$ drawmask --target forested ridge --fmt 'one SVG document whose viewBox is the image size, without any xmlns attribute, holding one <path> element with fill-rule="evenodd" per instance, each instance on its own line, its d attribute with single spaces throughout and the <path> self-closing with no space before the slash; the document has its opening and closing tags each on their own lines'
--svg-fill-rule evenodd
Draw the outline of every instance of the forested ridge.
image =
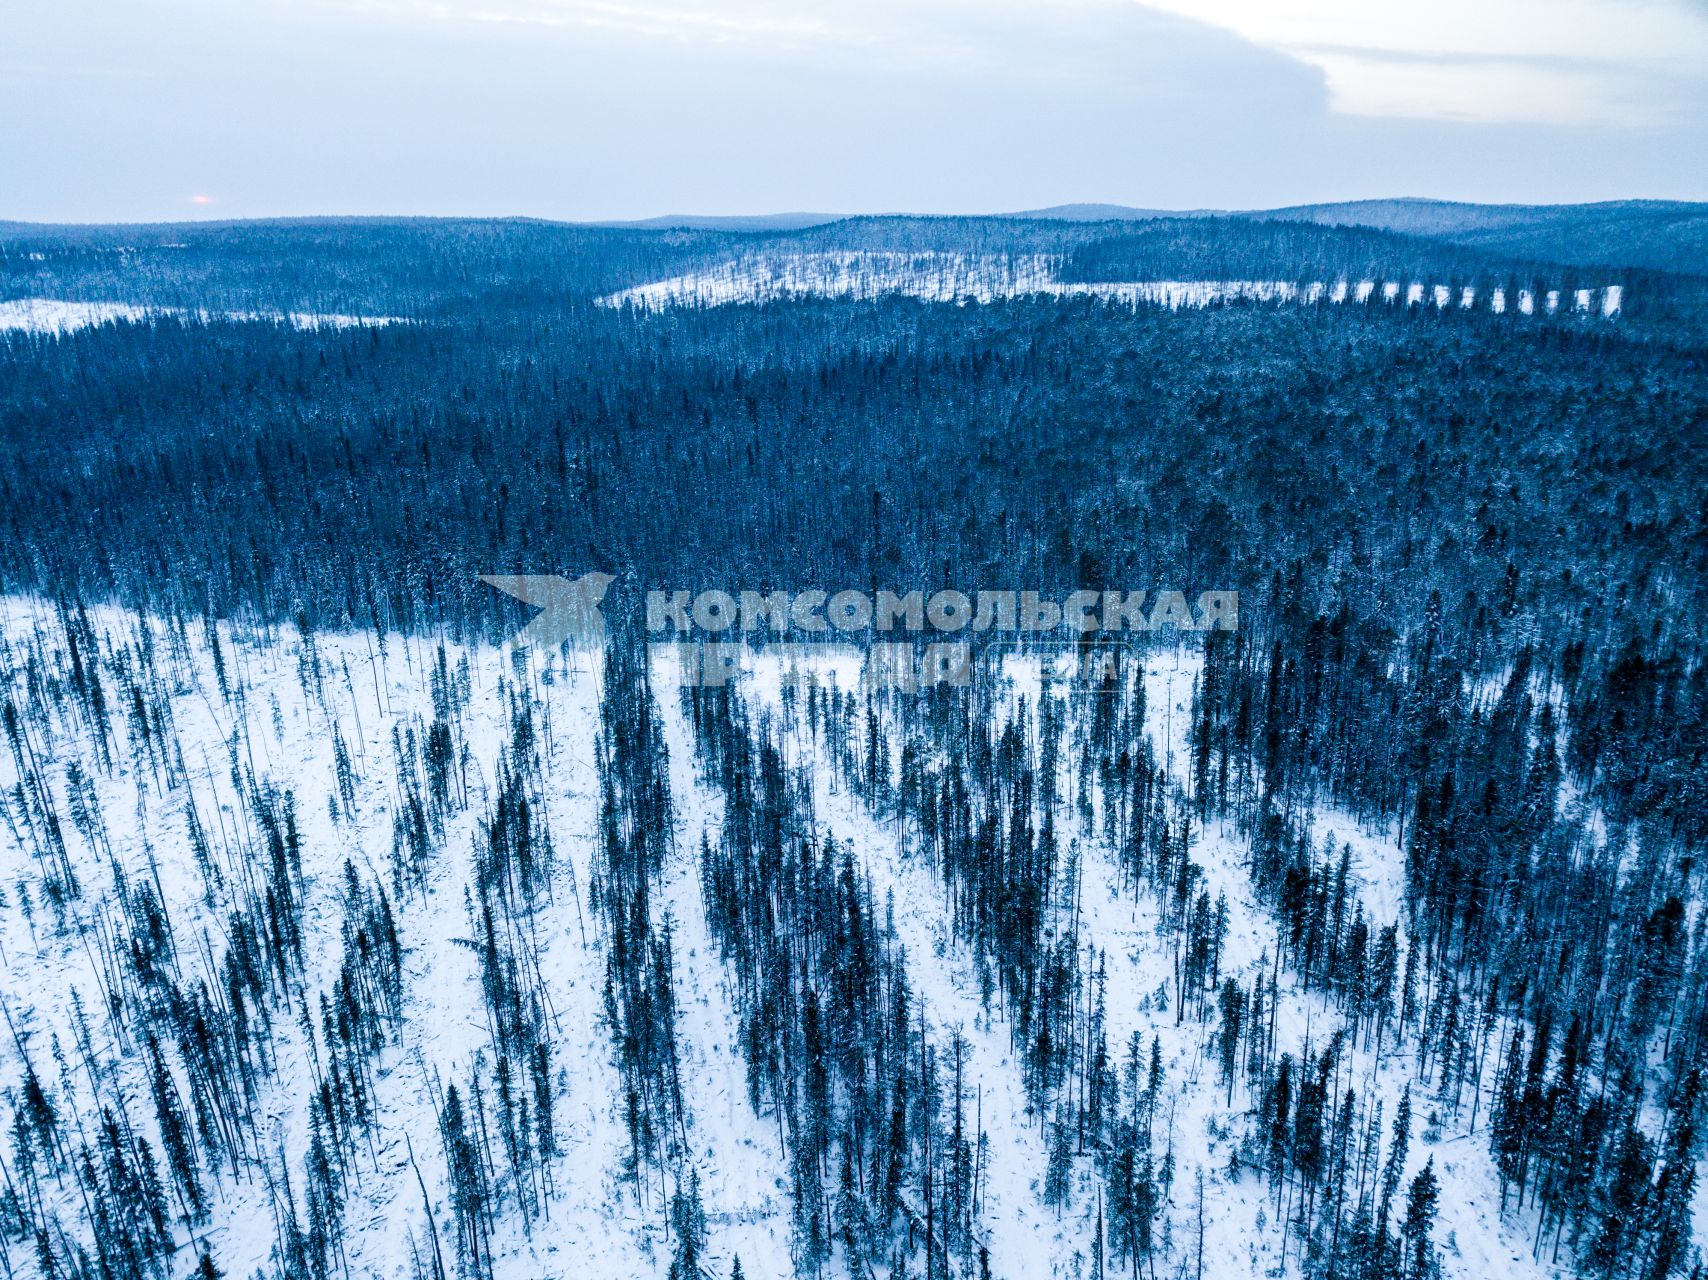
<svg viewBox="0 0 1708 1280">
<path fill-rule="evenodd" d="M 646 231 L 467 221 L 0 230 L 0 293 L 205 310 L 58 333 L 0 332 L 6 762 L 0 936 L 8 969 L 0 1251 L 8 1277 L 218 1275 L 233 1256 L 264 1277 L 573 1274 L 556 1248 L 590 1250 L 612 1274 L 950 1276 L 1213 1274 L 1222 1270 L 1414 1280 L 1494 1265 L 1638 1280 L 1698 1274 L 1708 951 L 1701 852 L 1708 837 L 1708 350 L 1695 275 L 1552 264 L 1480 231 L 1475 248 L 1367 229 L 1220 219 L 1127 224 L 861 218 L 792 232 Z M 1239 630 L 1145 636 L 1099 689 L 1048 677 L 1048 656 L 980 654 L 971 686 L 911 694 L 775 670 L 726 690 L 679 690 L 642 648 L 644 591 L 671 589 L 1238 589 Z M 612 291 L 753 252 L 1050 253 L 1066 279 L 1415 280 L 1476 289 L 1624 287 L 1621 312 L 1498 313 L 1454 305 L 1217 303 L 1176 309 L 1056 296 L 960 303 L 816 298 L 645 311 L 599 304 Z M 477 574 L 613 572 L 605 652 L 503 653 L 522 612 Z M 396 318 L 384 327 L 303 329 L 235 315 L 310 307 Z"/>
</svg>

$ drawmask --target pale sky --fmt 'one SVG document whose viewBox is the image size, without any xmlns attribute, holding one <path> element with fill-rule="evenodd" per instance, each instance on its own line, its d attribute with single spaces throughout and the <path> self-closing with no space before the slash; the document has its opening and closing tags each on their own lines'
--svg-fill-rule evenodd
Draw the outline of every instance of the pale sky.
<svg viewBox="0 0 1708 1280">
<path fill-rule="evenodd" d="M 1168 208 L 1242 208 L 1389 195 L 1542 203 L 1638 196 L 1708 199 L 1708 0 L 723 0 L 0 0 L 0 219 L 106 221 L 314 214 L 517 214 L 570 219 L 635 218 L 673 212 L 993 212 L 1088 200 Z"/>
</svg>

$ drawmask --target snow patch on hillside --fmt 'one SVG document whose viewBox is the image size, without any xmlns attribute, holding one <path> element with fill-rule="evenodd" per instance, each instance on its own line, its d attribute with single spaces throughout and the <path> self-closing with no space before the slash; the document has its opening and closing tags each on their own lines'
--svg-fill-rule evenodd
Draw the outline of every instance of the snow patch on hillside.
<svg viewBox="0 0 1708 1280">
<path fill-rule="evenodd" d="M 233 311 L 145 306 L 122 302 L 24 298 L 0 302 L 0 334 L 13 332 L 57 336 L 92 327 L 118 323 L 147 324 L 164 317 L 200 324 L 229 323 L 279 324 L 301 331 L 377 327 L 403 322 L 397 317 L 299 311 Z"/>
<path fill-rule="evenodd" d="M 1445 311 L 1457 297 L 1459 309 L 1473 309 L 1478 295 L 1475 287 L 1409 281 L 1340 280 L 1308 282 L 1242 279 L 1119 281 L 1068 281 L 1058 278 L 1064 260 L 1057 255 L 930 251 L 843 251 L 747 255 L 666 279 L 623 289 L 600 299 L 601 305 L 655 311 L 677 306 L 700 307 L 785 301 L 817 297 L 856 300 L 901 296 L 942 303 L 984 303 L 1018 297 L 1095 298 L 1127 307 L 1199 308 L 1227 302 L 1364 304 L 1379 291 L 1383 302 L 1396 303 L 1404 290 L 1405 306 L 1430 304 Z M 1622 308 L 1622 288 L 1578 289 L 1575 310 L 1588 313 L 1598 298 L 1602 316 L 1611 317 Z M 1505 312 L 1504 290 L 1494 290 L 1490 311 Z M 1549 312 L 1559 310 L 1559 291 L 1550 291 Z"/>
</svg>

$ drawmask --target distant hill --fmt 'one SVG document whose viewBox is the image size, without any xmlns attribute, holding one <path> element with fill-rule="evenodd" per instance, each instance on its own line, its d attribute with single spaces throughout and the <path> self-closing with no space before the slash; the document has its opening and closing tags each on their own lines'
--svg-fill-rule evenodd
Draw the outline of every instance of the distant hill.
<svg viewBox="0 0 1708 1280">
<path fill-rule="evenodd" d="M 1073 203 L 999 215 L 1004 217 L 1069 222 L 1138 222 L 1215 217 L 1314 223 L 1327 226 L 1371 228 L 1484 249 L 1512 257 L 1585 266 L 1634 267 L 1708 275 L 1708 203 L 1654 200 L 1630 200 L 1564 205 L 1480 204 L 1419 198 L 1390 198 L 1302 205 L 1265 210 L 1165 210 L 1108 203 Z"/>
<path fill-rule="evenodd" d="M 665 215 L 640 220 L 599 222 L 586 225 L 631 229 L 681 229 L 742 232 L 790 231 L 819 226 L 838 221 L 847 216 L 842 214 L 803 212 L 798 211 L 758 215 Z"/>
<path fill-rule="evenodd" d="M 1678 201 L 1632 200 L 1562 205 L 1480 204 L 1417 198 L 1393 198 L 1302 205 L 1268 210 L 1223 211 L 1215 210 L 1169 211 L 1104 203 L 1066 204 L 1004 216 L 1066 221 L 1150 221 L 1168 218 L 1235 217 L 1383 230 L 1479 248 L 1523 258 L 1587 266 L 1637 267 L 1708 275 L 1708 203 Z"/>
<path fill-rule="evenodd" d="M 392 316 L 534 314 L 690 273 L 721 270 L 745 258 L 856 252 L 1050 257 L 1068 283 L 1183 280 L 1386 281 L 1493 289 L 1500 284 L 1561 290 L 1619 285 L 1626 291 L 1620 317 L 1628 331 L 1697 335 L 1708 318 L 1708 205 L 1648 200 L 1565 206 L 1495 206 L 1424 200 L 1374 200 L 1257 211 L 1166 213 L 1111 204 L 1077 204 L 1000 215 L 843 217 L 809 211 L 749 216 L 671 216 L 630 223 L 571 223 L 521 218 L 328 218 L 101 226 L 0 223 L 0 301 L 26 299 L 212 311 Z"/>
<path fill-rule="evenodd" d="M 1156 222 L 1166 220 L 1255 220 L 1366 228 L 1476 249 L 1505 258 L 1579 266 L 1662 270 L 1708 277 L 1708 202 L 1631 200 L 1559 205 L 1467 203 L 1420 198 L 1389 198 L 1309 204 L 1264 210 L 1166 210 L 1092 201 L 986 215 L 864 215 L 803 211 L 747 215 L 672 214 L 638 220 L 567 223 L 535 218 L 304 218 L 170 224 L 55 225 L 0 221 L 0 244 L 45 240 L 66 244 L 137 244 L 195 238 L 224 230 L 272 228 L 332 232 L 396 228 L 433 236 L 452 229 L 484 236 L 519 227 L 630 232 L 666 231 L 772 235 L 808 232 L 847 222 L 851 234 L 869 238 L 887 226 L 889 233 L 931 240 L 953 239 L 982 224 L 977 236 L 1001 238 L 1000 224 L 1021 220 L 1058 224 L 1063 234 L 1078 240 L 1077 224 Z"/>
<path fill-rule="evenodd" d="M 1032 210 L 1019 211 L 999 216 L 1017 218 L 1070 221 L 1138 221 L 1165 218 L 1214 216 L 1222 211 L 1208 210 L 1178 211 L 1134 207 L 1105 203 L 1070 203 Z"/>
<path fill-rule="evenodd" d="M 1364 226 L 1497 250 L 1519 256 L 1578 265 L 1625 266 L 1708 274 L 1708 204 L 1698 202 L 1634 200 L 1567 205 L 1493 205 L 1404 198 L 1307 205 L 1250 213 L 1245 216 L 1339 226 Z"/>
</svg>

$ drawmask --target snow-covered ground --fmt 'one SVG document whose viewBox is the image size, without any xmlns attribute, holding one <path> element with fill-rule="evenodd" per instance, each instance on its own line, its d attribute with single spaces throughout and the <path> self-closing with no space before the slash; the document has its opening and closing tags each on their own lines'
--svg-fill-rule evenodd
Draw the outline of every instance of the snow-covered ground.
<svg viewBox="0 0 1708 1280">
<path fill-rule="evenodd" d="M 0 302 L 0 332 L 17 331 L 46 334 L 64 334 L 88 327 L 120 322 L 145 323 L 154 312 L 147 308 L 126 303 L 108 302 L 84 302 L 36 298 L 25 298 Z"/>
<path fill-rule="evenodd" d="M 810 767 L 817 786 L 816 813 L 832 834 L 859 851 L 866 873 L 893 892 L 898 933 L 908 947 L 917 989 L 936 1027 L 959 1027 L 971 1043 L 973 1072 L 987 1091 L 986 1124 L 992 1136 L 992 1257 L 1010 1261 L 1002 1276 L 1089 1275 L 1096 1206 L 1095 1174 L 1088 1156 L 1077 1160 L 1075 1199 L 1059 1213 L 1041 1204 L 1048 1151 L 1039 1117 L 1023 1113 L 1025 1094 L 999 1003 L 985 1010 L 973 951 L 951 928 L 947 891 L 891 824 L 879 824 L 844 784 L 823 745 L 796 716 L 790 742 L 795 760 Z M 1234 1139 L 1256 1102 L 1242 1079 L 1229 1101 L 1215 1064 L 1215 1021 L 1182 1020 L 1153 994 L 1173 981 L 1172 947 L 1151 900 L 1126 888 L 1112 851 L 1097 839 L 1077 839 L 1072 849 L 1081 861 L 1080 942 L 1103 953 L 1108 968 L 1108 1044 L 1119 1053 L 1135 1033 L 1145 1045 L 1158 1038 L 1173 1102 L 1166 1141 L 1178 1164 L 1169 1209 L 1175 1264 L 1195 1265 L 1196 1174 L 1203 1172 L 1205 1276 L 1283 1275 L 1282 1208 L 1268 1179 L 1250 1170 L 1232 1181 L 1226 1174 Z M 1410 1088 L 1414 1115 L 1404 1178 L 1408 1181 L 1431 1158 L 1442 1187 L 1435 1237 L 1445 1278 L 1471 1280 L 1497 1275 L 1523 1280 L 1569 1277 L 1572 1269 L 1533 1257 L 1534 1216 L 1499 1213 L 1499 1181 L 1487 1141 L 1487 1119 L 1498 1055 L 1490 1051 L 1482 1073 L 1485 1095 L 1476 1132 L 1469 1131 L 1469 1100 L 1450 1118 L 1410 1045 L 1401 1053 L 1389 1042 L 1378 1055 L 1366 1044 L 1345 1053 L 1338 1078 L 1360 1094 L 1354 1132 L 1361 1132 L 1378 1104 L 1385 1142 L 1403 1090 Z M 1272 972 L 1278 927 L 1255 898 L 1247 870 L 1248 839 L 1215 822 L 1196 837 L 1191 853 L 1211 897 L 1224 897 L 1229 914 L 1222 972 L 1246 985 Z M 1312 816 L 1313 838 L 1351 847 L 1354 882 L 1373 930 L 1396 921 L 1403 895 L 1404 859 L 1393 831 L 1371 832 L 1347 815 L 1327 809 Z M 1202 656 L 1189 649 L 1151 654 L 1145 666 L 1146 733 L 1176 786 L 1187 785 L 1187 733 Z M 1304 988 L 1281 970 L 1276 1049 L 1302 1061 L 1323 1050 L 1343 1022 L 1327 995 Z M 1024 696 L 1034 706 L 1043 683 L 1039 658 L 1013 657 L 1003 663 L 1010 703 Z M 782 665 L 759 658 L 742 687 L 781 714 Z M 842 690 L 859 687 L 859 672 L 843 657 L 815 675 Z M 1071 753 L 1063 752 L 1062 796 L 1072 795 Z M 1297 1239 L 1285 1241 L 1287 1274 L 1297 1274 Z M 1015 1258 L 1029 1259 L 1029 1269 L 1013 1270 Z"/>
<path fill-rule="evenodd" d="M 1418 1074 L 1415 1053 L 1386 1047 L 1380 1056 L 1355 1047 L 1345 1079 L 1356 1086 L 1364 1104 L 1380 1101 L 1384 1125 L 1391 1124 L 1403 1089 L 1411 1088 L 1414 1120 L 1405 1176 L 1408 1180 L 1432 1156 L 1442 1186 L 1436 1234 L 1444 1277 L 1531 1279 L 1572 1275 L 1569 1267 L 1548 1267 L 1532 1258 L 1533 1218 L 1527 1215 L 1498 1216 L 1499 1184 L 1486 1137 L 1487 1103 L 1475 1135 L 1461 1125 L 1430 1125 L 1435 1106 L 1430 1081 Z M 1218 1165 L 1211 1123 L 1231 1120 L 1205 1059 L 1212 1050 L 1198 1031 L 1183 1037 L 1176 1030 L 1172 1058 L 1203 1081 L 1190 1092 L 1178 1122 L 1186 1140 L 1204 1143 L 1207 1195 L 1214 1195 L 1213 1221 L 1251 1229 L 1245 1234 L 1218 1231 L 1211 1238 L 1218 1252 L 1217 1276 L 1271 1269 L 1278 1250 L 1274 1202 L 1267 1203 L 1268 1233 L 1255 1229 L 1256 1213 L 1265 1206 L 1264 1184 L 1250 1175 L 1233 1185 L 1209 1176 Z M 1247 840 L 1218 822 L 1202 834 L 1191 855 L 1204 868 L 1208 891 L 1225 895 L 1229 907 L 1228 968 L 1239 974 L 1257 973 L 1274 952 L 1277 931 L 1271 916 L 1254 900 L 1246 867 Z M 1372 833 L 1346 814 L 1325 808 L 1312 815 L 1313 838 L 1349 846 L 1359 895 L 1373 930 L 1397 922 L 1404 893 L 1404 858 L 1393 831 Z M 1186 782 L 1185 728 L 1190 724 L 1194 685 L 1203 663 L 1197 652 L 1179 652 L 1152 659 L 1146 669 L 1147 721 L 1154 746 L 1178 785 Z M 1143 923 L 1143 907 L 1125 908 L 1111 892 L 1085 895 L 1092 929 L 1131 962 L 1129 985 L 1169 971 L 1166 955 L 1154 958 L 1147 973 L 1142 957 L 1156 925 Z M 1278 1016 L 1280 1050 L 1295 1052 L 1311 1042 L 1321 1051 L 1341 1019 L 1323 993 L 1290 988 L 1283 978 Z M 1496 1063 L 1492 1053 L 1483 1073 L 1483 1088 L 1492 1096 Z M 1142 1030 L 1167 1036 L 1169 1028 L 1152 1017 Z M 1111 1003 L 1111 1028 L 1118 1027 L 1119 1008 Z"/>
<path fill-rule="evenodd" d="M 722 822 L 722 798 L 694 775 L 691 730 L 675 697 L 658 698 L 670 757 L 673 806 L 678 822 L 675 858 L 667 869 L 664 896 L 675 927 L 675 971 L 681 996 L 680 1021 L 689 1109 L 694 1119 L 694 1156 L 711 1174 L 704 1185 L 712 1262 L 721 1276 L 738 1256 L 747 1276 L 786 1275 L 790 1272 L 791 1207 L 785 1155 L 777 1126 L 754 1114 L 747 1093 L 747 1071 L 737 1042 L 738 1017 L 716 941 L 709 936 L 696 858 L 702 835 L 715 842 Z"/>
<path fill-rule="evenodd" d="M 1149 305 L 1180 309 L 1231 301 L 1282 303 L 1364 303 L 1374 296 L 1393 304 L 1403 292 L 1407 306 L 1422 305 L 1427 298 L 1437 309 L 1475 307 L 1479 293 L 1472 286 L 1367 280 L 1300 283 L 1276 280 L 1063 281 L 1057 277 L 1063 261 L 1054 255 L 930 251 L 916 252 L 848 250 L 745 256 L 690 273 L 621 290 L 600 300 L 606 306 L 656 310 L 674 306 L 702 307 L 816 297 L 860 300 L 903 295 L 933 302 L 969 303 L 1024 296 L 1093 297 L 1129 307 Z M 1622 288 L 1577 289 L 1573 309 L 1611 317 L 1622 309 Z M 1505 312 L 1504 290 L 1493 291 L 1490 310 Z M 1545 311 L 1559 310 L 1560 296 L 1556 289 L 1546 295 Z M 1528 291 L 1521 297 L 1520 312 L 1531 315 L 1536 308 Z"/>
<path fill-rule="evenodd" d="M 291 629 L 256 636 L 222 628 L 233 701 L 221 699 L 209 649 L 193 634 L 179 653 L 165 624 L 102 608 L 90 617 L 103 646 L 154 647 L 170 697 L 171 756 L 181 760 L 181 781 L 162 768 L 138 768 L 121 748 L 110 771 L 100 766 L 86 728 L 69 717 L 61 732 L 34 741 L 47 777 L 61 789 L 74 762 L 93 783 L 116 859 L 133 878 L 157 873 L 182 955 L 223 947 L 224 903 L 209 911 L 185 832 L 189 809 L 233 860 L 248 857 L 246 802 L 232 784 L 238 767 L 294 796 L 305 856 L 308 999 L 330 986 L 340 960 L 339 870 L 347 857 L 364 877 L 385 883 L 396 810 L 392 734 L 432 715 L 430 642 L 396 638 L 383 654 L 371 634 L 316 637 L 325 699 L 305 694 L 298 672 L 304 645 Z M 663 1274 L 654 1256 L 660 1212 L 615 1181 L 625 1135 L 614 1106 L 616 1075 L 601 1011 L 602 957 L 586 902 L 598 799 L 592 743 L 597 723 L 597 672 L 557 667 L 535 685 L 550 718 L 548 820 L 559 852 L 551 917 L 541 928 L 540 965 L 553 1003 L 561 1156 L 553 1165 L 557 1196 L 529 1239 L 514 1216 L 499 1224 L 499 1276 Z M 354 1275 L 408 1277 L 411 1249 L 428 1250 L 428 1227 L 408 1147 L 426 1180 L 446 1256 L 451 1226 L 430 1080 L 461 1081 L 488 1042 L 477 966 L 464 899 L 475 835 L 507 734 L 508 711 L 498 683 L 510 666 L 497 650 L 448 648 L 451 671 L 466 658 L 473 688 L 466 714 L 469 805 L 451 816 L 424 891 L 394 898 L 405 955 L 406 1027 L 402 1043 L 380 1054 L 377 1163 L 364 1162 L 345 1213 Z M 102 1007 L 96 959 L 76 925 L 112 916 L 109 870 L 68 824 L 66 839 L 85 892 L 67 906 L 67 929 L 56 926 L 44 902 L 27 922 L 16 887 L 34 869 L 25 847 L 0 831 L 0 882 L 9 901 L 0 914 L 0 988 L 38 1072 L 50 1078 L 54 1038 L 71 1050 L 73 989 L 91 1011 Z M 197 1235 L 229 1275 L 246 1277 L 267 1266 L 275 1235 L 265 1188 L 254 1173 L 212 1181 L 213 1221 Z M 268 1129 L 257 1138 L 299 1172 L 307 1141 L 308 1048 L 289 1012 L 276 1018 L 279 1070 L 264 1088 Z M 7 599 L 0 620 L 14 682 L 29 647 L 41 642 L 52 669 L 59 628 L 43 601 Z M 138 1126 L 153 1127 L 144 1066 L 97 1011 L 90 1019 L 97 1054 L 116 1057 Z M 328 801 L 337 791 L 332 726 L 347 741 L 356 779 L 353 819 L 332 818 Z M 10 1038 L 0 1040 L 0 1085 L 14 1087 L 22 1075 Z M 76 1232 L 75 1190 L 67 1184 L 61 1220 Z M 9 790 L 19 779 L 7 752 L 0 779 Z M 114 716 L 118 741 L 137 727 Z M 14 1246 L 13 1265 L 34 1265 Z"/>
<path fill-rule="evenodd" d="M 173 318 L 203 324 L 220 322 L 282 324 L 300 330 L 335 329 L 382 326 L 400 322 L 397 317 L 297 311 L 228 311 L 146 306 L 114 301 L 80 301 L 43 298 L 22 298 L 0 302 L 0 333 L 12 332 L 59 335 L 90 327 L 121 322 L 145 324 L 157 318 Z"/>
<path fill-rule="evenodd" d="M 138 1128 L 153 1132 L 145 1060 L 103 1010 L 101 960 L 89 937 L 110 937 L 115 915 L 105 844 L 132 883 L 158 882 L 186 973 L 199 973 L 222 948 L 226 902 L 208 903 L 186 832 L 192 810 L 226 866 L 244 859 L 253 819 L 238 776 L 292 792 L 303 843 L 308 956 L 302 994 L 312 1001 L 339 966 L 341 869 L 347 858 L 364 879 L 386 884 L 398 806 L 395 735 L 432 721 L 436 641 L 353 633 L 302 637 L 293 629 L 219 628 L 230 696 L 223 695 L 204 633 L 110 608 L 91 610 L 112 723 L 110 764 L 66 685 L 70 668 L 61 621 L 43 600 L 0 601 L 2 692 L 22 705 L 57 688 L 49 733 L 26 726 L 20 749 L 69 815 L 80 776 L 89 780 L 104 837 L 67 821 L 63 835 L 85 892 L 66 903 L 63 926 L 40 898 L 28 917 L 17 886 L 37 870 L 24 838 L 16 754 L 0 749 L 8 821 L 0 831 L 0 992 L 26 1052 L 65 1112 L 87 1115 L 92 1101 L 79 1073 L 55 1071 L 54 1040 L 72 1052 L 74 989 L 87 1011 L 96 1054 L 114 1059 Z M 560 1153 L 551 1163 L 555 1197 L 528 1230 L 513 1212 L 498 1224 L 495 1270 L 500 1277 L 664 1277 L 668 1264 L 658 1196 L 619 1177 L 626 1142 L 609 1031 L 603 1020 L 604 940 L 587 899 L 595 869 L 600 662 L 587 654 L 515 663 L 505 651 L 446 644 L 445 667 L 467 692 L 459 723 L 467 803 L 449 813 L 423 886 L 394 897 L 405 956 L 403 1034 L 378 1057 L 378 1128 L 345 1209 L 351 1276 L 407 1280 L 430 1232 L 411 1149 L 447 1255 L 452 1214 L 433 1108 L 438 1084 L 464 1080 L 490 1044 L 465 898 L 473 850 L 511 731 L 510 690 L 527 685 L 542 723 L 543 811 L 557 854 L 549 901 L 537 914 L 539 971 L 550 1000 Z M 1047 1147 L 1040 1116 L 1030 1114 L 1001 999 L 985 1002 L 974 956 L 952 926 L 944 887 L 892 824 L 879 822 L 849 788 L 802 715 L 784 713 L 778 664 L 741 685 L 782 720 L 787 753 L 813 774 L 815 815 L 890 902 L 913 982 L 934 1031 L 961 1030 L 969 1045 L 967 1082 L 990 1140 L 989 1190 L 981 1220 L 998 1280 L 1089 1276 L 1096 1192 L 1089 1157 L 1078 1158 L 1073 1199 L 1059 1212 L 1043 1202 Z M 703 831 L 716 838 L 723 801 L 695 772 L 690 732 L 667 671 L 654 674 L 669 755 L 678 829 L 655 911 L 671 920 L 693 1162 L 704 1169 L 711 1270 L 721 1280 L 737 1253 L 752 1280 L 792 1275 L 786 1159 L 775 1123 L 749 1106 L 732 994 L 706 920 L 695 856 Z M 1230 1147 L 1252 1099 L 1242 1078 L 1229 1098 L 1214 1065 L 1213 1022 L 1184 1019 L 1152 998 L 1172 977 L 1170 949 L 1152 901 L 1124 885 L 1110 848 L 1084 830 L 1070 837 L 1082 874 L 1080 941 L 1106 954 L 1110 1048 L 1159 1040 L 1171 1098 L 1166 1139 L 1175 1155 L 1169 1272 L 1192 1261 L 1197 1172 L 1203 1171 L 1206 1277 L 1278 1274 L 1284 1246 L 1274 1188 L 1257 1173 L 1227 1178 Z M 1407 1085 L 1415 1112 L 1407 1174 L 1432 1156 L 1443 1187 L 1435 1235 L 1445 1277 L 1541 1279 L 1557 1271 L 1532 1257 L 1533 1217 L 1497 1212 L 1499 1193 L 1484 1131 L 1467 1132 L 1468 1106 L 1449 1118 L 1414 1056 L 1352 1048 L 1340 1071 L 1367 1107 L 1380 1102 L 1384 1135 Z M 1251 890 L 1244 836 L 1214 823 L 1195 835 L 1190 855 L 1229 910 L 1223 971 L 1246 983 L 1272 966 L 1277 926 Z M 264 1185 L 254 1175 L 209 1180 L 214 1212 L 197 1239 L 233 1277 L 268 1268 L 275 1232 Z M 1166 649 L 1145 659 L 1146 735 L 1173 785 L 1185 787 L 1197 653 Z M 1312 817 L 1315 839 L 1351 847 L 1354 878 L 1372 928 L 1395 921 L 1402 907 L 1403 861 L 1395 835 L 1325 810 Z M 309 1043 L 289 1015 L 276 1018 L 278 1069 L 265 1085 L 263 1145 L 299 1169 L 308 1143 Z M 1321 1049 L 1340 1024 L 1337 1009 L 1281 972 L 1278 1049 Z M 1027 658 L 1010 660 L 1011 700 L 1035 704 L 1046 683 Z M 170 709 L 145 727 L 136 717 L 119 672 Z M 844 651 L 807 674 L 853 689 L 860 667 Z M 335 736 L 348 745 L 355 790 L 346 814 L 338 802 Z M 0 1037 L 0 1097 L 23 1077 L 11 1035 Z M 47 1190 L 68 1233 L 80 1230 L 74 1185 Z M 33 1275 L 31 1251 L 11 1245 L 11 1274 Z M 1063 796 L 1072 796 L 1072 753 L 1063 751 Z M 171 1273 L 184 1276 L 196 1258 L 181 1248 Z"/>
</svg>

